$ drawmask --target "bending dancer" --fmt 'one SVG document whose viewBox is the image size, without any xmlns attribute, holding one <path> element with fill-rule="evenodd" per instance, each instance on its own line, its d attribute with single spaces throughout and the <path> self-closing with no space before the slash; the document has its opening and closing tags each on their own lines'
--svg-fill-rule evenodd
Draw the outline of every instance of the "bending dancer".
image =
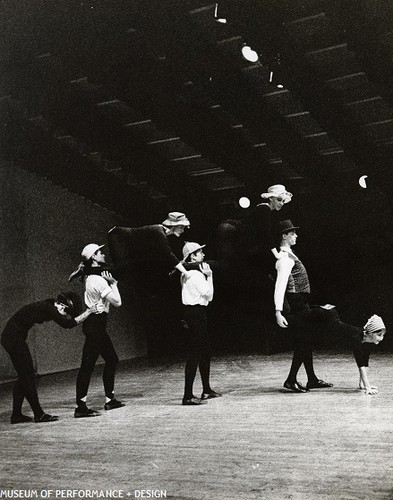
<svg viewBox="0 0 393 500">
<path fill-rule="evenodd" d="M 334 338 L 339 342 L 344 339 L 347 343 L 349 342 L 353 350 L 354 356 L 359 372 L 359 389 L 364 390 L 366 394 L 373 395 L 378 394 L 378 388 L 371 385 L 368 378 L 369 358 L 374 346 L 379 344 L 383 339 L 386 332 L 386 328 L 381 317 L 375 314 L 371 316 L 363 328 L 346 324 L 341 322 L 335 309 L 332 308 L 335 306 L 330 306 L 331 310 L 329 313 L 323 313 L 323 320 L 333 327 L 336 334 L 340 335 Z"/>
<path fill-rule="evenodd" d="M 291 247 L 296 244 L 297 237 L 296 228 L 289 219 L 279 222 L 280 230 L 280 252 L 285 253 L 276 263 L 277 275 L 274 296 L 276 322 L 282 328 L 291 327 L 295 346 L 290 372 L 284 384 L 285 388 L 294 392 L 301 393 L 308 392 L 309 389 L 332 387 L 334 385 L 317 378 L 315 374 L 313 364 L 312 343 L 313 330 L 312 315 L 308 300 L 310 293 L 310 286 L 308 277 L 305 267 L 292 251 Z M 297 380 L 297 374 L 303 363 L 308 378 L 307 387 L 302 386 Z M 283 313 L 284 303 L 284 297 L 289 305 L 289 310 Z"/>
<path fill-rule="evenodd" d="M 213 298 L 214 289 L 212 272 L 209 264 L 204 262 L 204 254 L 202 250 L 205 246 L 194 242 L 186 242 L 183 248 L 184 261 L 198 264 L 199 270 L 190 270 L 188 278 L 181 276 L 182 294 L 182 302 L 184 306 L 184 318 L 188 327 L 188 354 L 185 367 L 185 389 L 182 404 L 195 406 L 204 403 L 209 399 L 222 396 L 210 387 L 210 367 L 211 357 L 207 321 L 206 308 Z M 200 372 L 203 388 L 201 398 L 195 397 L 193 393 L 193 385 L 198 367 Z"/>
<path fill-rule="evenodd" d="M 77 317 L 73 317 L 77 312 L 80 299 L 74 292 L 60 293 L 56 299 L 51 298 L 26 305 L 16 312 L 8 321 L 1 335 L 1 344 L 9 355 L 18 377 L 13 389 L 13 408 L 11 419 L 12 424 L 31 422 L 32 418 L 22 414 L 22 405 L 25 397 L 29 403 L 34 414 L 34 422 L 52 422 L 58 420 L 57 416 L 45 413 L 40 404 L 36 386 L 33 362 L 29 348 L 26 341 L 29 330 L 36 324 L 53 321 L 65 328 L 72 328 L 84 321 L 92 313 L 96 313 L 98 317 L 103 308 L 98 304 L 90 304 L 91 307 Z"/>
<path fill-rule="evenodd" d="M 280 250 L 289 255 L 278 260 L 276 264 L 277 276 L 275 291 L 276 320 L 279 326 L 283 328 L 290 326 L 293 330 L 295 345 L 295 349 L 291 369 L 284 387 L 295 392 L 306 392 L 310 389 L 332 387 L 332 385 L 317 378 L 313 370 L 312 349 L 313 330 L 323 328 L 333 333 L 335 338 L 340 342 L 345 341 L 350 342 L 359 371 L 360 378 L 359 387 L 371 395 L 377 394 L 378 390 L 370 384 L 368 377 L 368 366 L 370 353 L 373 344 L 377 344 L 383 339 L 386 329 L 382 319 L 376 315 L 371 316 L 363 328 L 355 326 L 342 322 L 334 306 L 330 304 L 309 307 L 310 285 L 305 267 L 292 251 L 291 247 L 296 244 L 298 227 L 293 226 L 290 220 L 280 221 L 281 246 Z M 307 386 L 303 387 L 296 379 L 297 373 L 302 363 L 304 363 L 308 379 Z M 289 308 L 283 317 L 284 296 Z"/>
<path fill-rule="evenodd" d="M 76 388 L 76 399 L 77 407 L 74 413 L 75 418 L 94 417 L 101 413 L 88 408 L 86 402 L 90 381 L 97 359 L 101 355 L 105 362 L 103 374 L 103 381 L 106 399 L 104 409 L 111 410 L 125 405 L 114 397 L 114 385 L 116 368 L 119 360 L 111 340 L 106 330 L 108 315 L 111 303 L 114 307 L 121 307 L 121 297 L 117 286 L 117 282 L 109 271 L 102 271 L 105 263 L 105 256 L 100 249 L 105 245 L 99 245 L 92 243 L 84 247 L 81 253 L 82 261 L 78 268 L 83 274 L 85 278 L 85 292 L 84 296 L 85 302 L 88 307 L 98 302 L 104 306 L 102 314 L 90 317 L 83 323 L 83 331 L 85 338 L 83 349 L 81 366 L 77 377 Z M 71 277 L 75 276 L 74 272 Z"/>
<path fill-rule="evenodd" d="M 374 395 L 378 393 L 378 388 L 375 386 L 371 386 L 368 377 L 369 358 L 372 347 L 379 344 L 383 340 L 386 330 L 382 318 L 374 314 L 367 322 L 363 328 L 360 336 L 356 337 L 354 351 L 355 358 L 359 371 L 359 388 L 366 391 L 367 394 Z"/>
<path fill-rule="evenodd" d="M 138 228 L 121 227 L 117 226 L 111 229 L 108 234 L 108 243 L 111 256 L 116 268 L 120 270 L 127 268 L 133 264 L 140 263 L 154 262 L 162 264 L 168 264 L 171 268 L 175 268 L 188 277 L 188 271 L 184 268 L 183 263 L 175 254 L 170 245 L 168 238 L 171 236 L 178 238 L 182 235 L 185 229 L 190 227 L 190 223 L 185 214 L 178 212 L 170 212 L 165 220 L 160 224 L 143 226 Z"/>
</svg>

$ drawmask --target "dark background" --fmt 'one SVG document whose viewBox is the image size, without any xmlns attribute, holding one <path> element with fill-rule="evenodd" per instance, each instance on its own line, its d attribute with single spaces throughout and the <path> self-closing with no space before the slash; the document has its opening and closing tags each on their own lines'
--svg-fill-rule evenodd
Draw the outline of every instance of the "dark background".
<svg viewBox="0 0 393 500">
<path fill-rule="evenodd" d="M 392 198 L 393 98 L 393 8 L 387 0 L 299 1 L 236 0 L 209 4 L 195 0 L 105 1 L 5 1 L 1 3 L 0 27 L 1 47 L 0 72 L 1 156 L 17 169 L 29 170 L 120 215 L 130 227 L 161 222 L 170 210 L 184 211 L 193 224 L 186 238 L 208 244 L 206 256 L 216 258 L 216 227 L 222 219 L 243 217 L 246 212 L 238 207 L 239 196 L 249 196 L 252 206 L 260 202 L 260 195 L 270 184 L 281 183 L 295 196 L 279 215 L 300 226 L 297 251 L 308 267 L 316 303 L 336 303 L 342 318 L 361 326 L 373 312 L 383 316 L 389 331 L 380 349 L 391 350 L 393 345 L 388 327 L 393 321 L 391 309 Z M 219 286 L 211 311 L 212 337 L 216 350 L 280 350 L 280 332 L 263 319 L 255 306 L 229 290 L 221 294 Z M 154 297 L 156 309 L 151 318 L 153 331 L 158 324 L 164 333 L 160 336 L 148 335 L 150 354 L 159 355 L 181 348 L 181 331 L 167 301 L 177 293 L 173 281 L 165 294 Z M 258 53 L 259 61 L 253 64 L 242 57 L 241 48 L 246 42 Z M 368 174 L 367 189 L 360 188 L 358 179 Z"/>
</svg>

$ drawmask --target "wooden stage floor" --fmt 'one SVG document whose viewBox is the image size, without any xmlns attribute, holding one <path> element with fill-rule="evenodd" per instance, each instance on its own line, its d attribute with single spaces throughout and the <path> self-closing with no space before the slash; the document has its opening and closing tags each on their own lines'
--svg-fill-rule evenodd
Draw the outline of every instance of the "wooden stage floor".
<svg viewBox="0 0 393 500">
<path fill-rule="evenodd" d="M 61 417 L 57 423 L 10 425 L 11 385 L 0 386 L 1 411 L 0 416 L 1 450 L 0 497 L 5 498 L 4 490 L 36 490 L 39 498 L 87 498 L 92 491 L 110 490 L 121 498 L 150 498 L 236 500 L 269 499 L 393 499 L 393 410 L 392 354 L 375 353 L 371 358 L 370 379 L 380 387 L 378 396 L 368 396 L 357 388 L 358 378 L 356 366 L 351 354 L 324 353 L 315 354 L 316 374 L 334 384 L 334 388 L 302 394 L 284 392 L 282 385 L 290 365 L 291 352 L 267 356 L 257 354 L 216 357 L 212 363 L 212 386 L 225 395 L 200 407 L 182 407 L 181 402 L 183 386 L 183 363 L 179 361 L 157 361 L 137 360 L 119 365 L 116 395 L 126 403 L 126 407 L 108 412 L 97 418 L 77 419 L 73 417 L 76 372 L 71 372 L 41 377 L 39 381 L 39 394 L 44 409 Z M 89 407 L 102 408 L 101 366 L 96 369 L 89 393 Z M 199 375 L 195 385 L 195 394 L 200 395 Z M 303 369 L 298 380 L 306 382 Z"/>
</svg>

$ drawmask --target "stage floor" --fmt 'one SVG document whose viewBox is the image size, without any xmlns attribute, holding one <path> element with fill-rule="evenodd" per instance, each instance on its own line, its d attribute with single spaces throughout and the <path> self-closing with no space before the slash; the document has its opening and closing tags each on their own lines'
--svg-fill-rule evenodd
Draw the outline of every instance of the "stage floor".
<svg viewBox="0 0 393 500">
<path fill-rule="evenodd" d="M 45 410 L 61 417 L 56 423 L 9 425 L 12 385 L 0 386 L 1 411 L 0 416 L 1 447 L 0 498 L 22 489 L 36 498 L 87 498 L 90 494 L 127 498 L 150 498 L 235 500 L 272 499 L 393 499 L 393 410 L 392 355 L 374 353 L 370 365 L 370 378 L 381 390 L 377 396 L 369 396 L 357 389 L 358 373 L 352 354 L 315 353 L 315 371 L 320 378 L 335 383 L 333 388 L 300 394 L 288 393 L 281 388 L 290 366 L 291 354 L 220 356 L 212 361 L 212 387 L 225 395 L 197 408 L 181 406 L 183 386 L 183 362 L 175 360 L 161 361 L 137 360 L 119 365 L 116 395 L 127 404 L 124 408 L 102 413 L 101 417 L 77 420 L 73 417 L 76 371 L 41 377 L 39 381 L 40 400 Z M 103 405 L 101 374 L 103 367 L 97 366 L 89 392 L 88 405 L 99 410 Z M 198 374 L 194 394 L 200 395 L 200 380 Z M 302 368 L 298 381 L 305 382 L 305 374 Z M 31 414 L 26 403 L 25 414 Z"/>
</svg>

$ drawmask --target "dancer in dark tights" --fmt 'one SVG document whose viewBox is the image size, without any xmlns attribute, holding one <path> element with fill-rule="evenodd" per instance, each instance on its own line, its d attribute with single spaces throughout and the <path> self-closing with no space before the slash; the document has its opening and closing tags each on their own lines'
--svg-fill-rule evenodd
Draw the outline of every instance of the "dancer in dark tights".
<svg viewBox="0 0 393 500">
<path fill-rule="evenodd" d="M 332 384 L 323 381 L 316 376 L 313 365 L 313 331 L 316 327 L 313 323 L 313 312 L 310 308 L 308 301 L 310 293 L 310 286 L 308 277 L 305 267 L 293 252 L 291 247 L 296 244 L 297 237 L 296 230 L 299 228 L 294 226 L 290 220 L 284 220 L 279 222 L 280 251 L 285 255 L 276 261 L 277 276 L 274 295 L 276 322 L 282 328 L 290 327 L 294 342 L 294 352 L 290 371 L 283 387 L 295 393 L 304 393 L 311 389 L 332 387 Z M 297 381 L 297 374 L 302 364 L 304 365 L 308 379 L 306 388 Z M 284 311 L 284 299 L 286 299 L 289 309 Z"/>
<path fill-rule="evenodd" d="M 115 226 L 108 233 L 108 243 L 112 260 L 116 268 L 120 272 L 131 266 L 144 264 L 159 263 L 159 267 L 166 270 L 166 274 L 168 273 L 167 268 L 169 265 L 169 270 L 176 269 L 187 277 L 188 275 L 187 271 L 183 265 L 185 263 L 179 260 L 171 246 L 170 239 L 173 245 L 175 240 L 181 237 L 186 228 L 190 228 L 190 223 L 185 214 L 178 212 L 170 212 L 165 220 L 161 224 L 149 225 L 136 228 Z"/>
<path fill-rule="evenodd" d="M 101 413 L 87 407 L 87 395 L 91 378 L 96 363 L 100 355 L 104 359 L 105 363 L 103 374 L 103 382 L 105 394 L 104 410 L 112 410 L 126 406 L 115 398 L 114 391 L 115 374 L 119 359 L 106 329 L 108 314 L 111 306 L 120 307 L 122 303 L 120 294 L 117 286 L 117 282 L 109 271 L 105 270 L 105 255 L 100 249 L 105 245 L 99 245 L 92 243 L 85 246 L 81 253 L 82 260 L 77 271 L 72 273 L 69 279 L 72 279 L 81 272 L 85 282 L 85 291 L 84 298 L 88 308 L 97 302 L 103 305 L 103 313 L 98 316 L 92 316 L 83 324 L 83 331 L 85 338 L 83 349 L 81 366 L 77 377 L 76 388 L 76 400 L 77 406 L 74 413 L 75 418 L 99 417 Z"/>
<path fill-rule="evenodd" d="M 210 399 L 222 396 L 210 387 L 210 367 L 211 355 L 207 324 L 206 307 L 213 298 L 213 279 L 210 265 L 204 262 L 204 254 L 202 249 L 205 245 L 187 241 L 183 248 L 184 261 L 190 260 L 190 262 L 199 264 L 199 270 L 189 270 L 189 277 L 181 276 L 182 290 L 182 301 L 184 309 L 184 318 L 188 327 L 188 352 L 185 369 L 185 389 L 182 404 L 190 406 L 200 405 Z M 193 393 L 193 385 L 198 367 L 200 372 L 203 387 L 201 398 L 195 397 Z"/>
<path fill-rule="evenodd" d="M 9 355 L 18 376 L 13 389 L 13 408 L 11 418 L 11 424 L 31 422 L 32 418 L 22 414 L 22 405 L 25 397 L 29 403 L 34 414 L 34 422 L 52 422 L 58 420 L 57 416 L 46 414 L 40 405 L 35 380 L 35 375 L 32 357 L 26 341 L 29 330 L 36 324 L 40 324 L 45 322 L 54 321 L 64 328 L 73 328 L 82 322 L 92 313 L 98 313 L 102 310 L 102 306 L 95 305 L 76 317 L 71 317 L 76 313 L 80 300 L 76 293 L 71 292 L 67 293 L 60 293 L 56 299 L 51 298 L 26 305 L 16 312 L 7 323 L 1 335 L 1 344 Z"/>
<path fill-rule="evenodd" d="M 302 263 L 290 248 L 296 244 L 298 227 L 294 226 L 290 220 L 280 221 L 280 250 L 285 255 L 276 262 L 277 275 L 274 298 L 277 324 L 282 328 L 291 327 L 295 347 L 290 371 L 284 385 L 286 389 L 299 393 L 307 392 L 311 389 L 332 388 L 332 384 L 323 381 L 316 376 L 313 366 L 313 337 L 317 330 L 326 330 L 340 342 L 350 343 L 352 347 L 360 375 L 359 388 L 364 389 L 367 394 L 373 395 L 378 393 L 377 387 L 371 386 L 367 376 L 369 358 L 372 344 L 377 344 L 383 339 L 386 329 L 382 319 L 376 315 L 371 316 L 363 328 L 355 326 L 342 322 L 334 306 L 328 303 L 322 306 L 309 306 L 310 286 L 307 271 Z M 297 373 L 303 363 L 309 380 L 305 387 L 297 381 Z M 285 307 L 284 298 L 289 307 Z"/>
</svg>

